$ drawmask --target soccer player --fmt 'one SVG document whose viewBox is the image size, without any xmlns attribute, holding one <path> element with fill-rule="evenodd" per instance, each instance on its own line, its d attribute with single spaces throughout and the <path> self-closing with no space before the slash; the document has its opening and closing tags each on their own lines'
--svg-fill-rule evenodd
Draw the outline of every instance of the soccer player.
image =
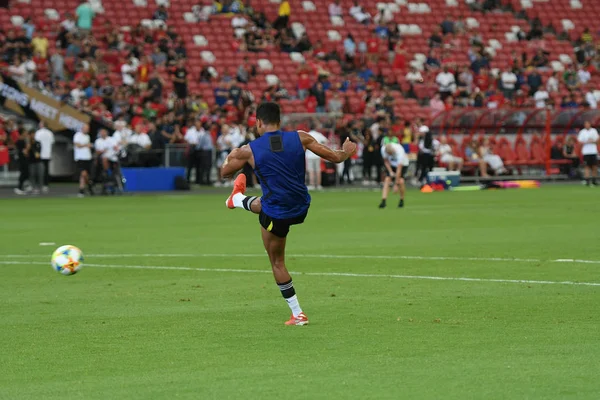
<svg viewBox="0 0 600 400">
<path fill-rule="evenodd" d="M 292 317 L 284 324 L 289 325 L 308 325 L 308 319 L 299 304 L 291 278 L 285 264 L 285 245 L 290 226 L 303 223 L 307 215 L 311 199 L 305 184 L 305 151 L 309 150 L 330 162 L 341 163 L 353 155 L 356 150 L 356 144 L 347 140 L 343 143 L 342 150 L 335 151 L 319 143 L 305 131 L 280 131 L 280 108 L 276 103 L 266 102 L 259 105 L 256 114 L 256 130 L 259 137 L 248 144 L 233 150 L 226 159 L 221 170 L 221 177 L 226 178 L 231 177 L 247 163 L 252 167 L 260 182 L 263 197 L 248 196 L 244 194 L 246 187 L 246 178 L 244 174 L 239 174 L 235 181 L 233 190 L 226 202 L 228 209 L 240 208 L 259 215 L 263 242 L 269 258 L 276 283 L 292 312 Z"/>
<path fill-rule="evenodd" d="M 599 135 L 597 130 L 591 126 L 590 121 L 585 121 L 584 125 L 584 129 L 581 130 L 578 135 L 578 140 L 582 145 L 582 152 L 585 166 L 584 171 L 585 181 L 587 186 L 593 185 L 596 186 L 596 180 L 598 173 L 598 149 L 597 145 L 599 140 Z"/>
<path fill-rule="evenodd" d="M 409 161 L 403 146 L 397 143 L 389 143 L 381 148 L 381 153 L 385 167 L 386 175 L 383 186 L 382 193 L 382 199 L 379 208 L 385 208 L 389 190 L 390 184 L 394 178 L 394 181 L 393 193 L 399 192 L 400 196 L 400 200 L 398 206 L 400 208 L 404 207 L 405 182 L 405 178 L 409 165 Z"/>
</svg>

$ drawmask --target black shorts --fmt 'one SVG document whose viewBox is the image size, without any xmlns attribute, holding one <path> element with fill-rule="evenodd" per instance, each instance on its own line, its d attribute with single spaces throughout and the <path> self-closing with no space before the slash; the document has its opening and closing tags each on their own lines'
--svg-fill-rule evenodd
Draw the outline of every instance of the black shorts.
<svg viewBox="0 0 600 400">
<path fill-rule="evenodd" d="M 393 178 L 391 179 L 395 179 L 397 171 L 397 167 L 391 166 L 391 167 L 393 174 L 391 176 L 389 172 L 386 167 L 385 171 L 387 176 Z M 405 178 L 408 170 L 408 166 L 402 166 L 401 173 L 401 177 L 404 178 Z"/>
<path fill-rule="evenodd" d="M 583 158 L 584 163 L 586 166 L 590 167 L 598 165 L 598 155 L 596 154 L 592 154 L 590 155 L 584 155 Z"/>
<path fill-rule="evenodd" d="M 76 162 L 77 168 L 80 173 L 84 171 L 91 173 L 92 161 L 90 160 L 77 160 Z"/>
<path fill-rule="evenodd" d="M 276 236 L 281 238 L 285 238 L 289 232 L 290 226 L 303 223 L 306 217 L 308 212 L 305 213 L 297 217 L 285 219 L 275 219 L 268 216 L 268 215 L 261 211 L 259 215 L 259 221 L 262 227 Z"/>
</svg>

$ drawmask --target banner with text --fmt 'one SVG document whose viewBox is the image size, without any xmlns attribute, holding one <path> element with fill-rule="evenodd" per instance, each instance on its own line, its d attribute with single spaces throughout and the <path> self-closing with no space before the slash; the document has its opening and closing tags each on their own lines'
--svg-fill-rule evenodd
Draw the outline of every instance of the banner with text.
<svg viewBox="0 0 600 400">
<path fill-rule="evenodd" d="M 44 94 L 37 90 L 19 82 L 6 75 L 2 74 L 0 77 L 0 105 L 24 117 L 44 122 L 49 129 L 56 133 L 66 133 L 80 130 L 83 125 L 91 123 L 91 117 L 66 104 Z"/>
</svg>

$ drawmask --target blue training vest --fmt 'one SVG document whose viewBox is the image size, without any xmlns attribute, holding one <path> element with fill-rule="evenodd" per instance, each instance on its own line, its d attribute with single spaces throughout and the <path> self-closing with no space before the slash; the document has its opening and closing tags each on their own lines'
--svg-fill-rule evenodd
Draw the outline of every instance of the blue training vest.
<svg viewBox="0 0 600 400">
<path fill-rule="evenodd" d="M 305 184 L 305 151 L 297 131 L 282 132 L 278 130 L 274 132 L 267 132 L 249 144 L 253 154 L 255 164 L 254 171 L 259 179 L 263 194 L 261 199 L 262 211 L 271 218 L 278 219 L 295 218 L 307 213 L 311 199 Z"/>
</svg>

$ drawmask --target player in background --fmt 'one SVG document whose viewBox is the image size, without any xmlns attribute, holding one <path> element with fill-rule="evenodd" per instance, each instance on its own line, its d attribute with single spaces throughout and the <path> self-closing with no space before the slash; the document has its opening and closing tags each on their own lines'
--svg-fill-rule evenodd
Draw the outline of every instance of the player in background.
<svg viewBox="0 0 600 400">
<path fill-rule="evenodd" d="M 73 139 L 74 149 L 74 159 L 80 174 L 79 179 L 79 190 L 78 197 L 84 197 L 84 192 L 87 185 L 90 195 L 94 194 L 90 181 L 91 168 L 92 164 L 92 150 L 93 146 L 90 139 L 89 130 L 89 125 L 84 124 L 80 131 L 76 132 Z"/>
<path fill-rule="evenodd" d="M 222 178 L 229 178 L 244 167 L 246 163 L 250 164 L 259 180 L 263 195 L 259 197 L 245 195 L 246 183 L 246 176 L 242 173 L 236 178 L 233 190 L 226 202 L 228 209 L 240 208 L 259 215 L 262 239 L 270 261 L 275 280 L 293 315 L 285 325 L 308 325 L 308 318 L 299 305 L 291 277 L 286 267 L 285 260 L 286 239 L 290 226 L 303 223 L 307 215 L 311 199 L 305 184 L 305 151 L 309 150 L 330 162 L 341 163 L 353 155 L 357 145 L 347 140 L 343 143 L 342 150 L 335 151 L 319 143 L 305 131 L 280 131 L 281 122 L 280 109 L 276 103 L 266 102 L 259 105 L 256 115 L 256 130 L 259 137 L 250 143 L 232 151 L 224 162 L 221 171 Z"/>
<path fill-rule="evenodd" d="M 599 135 L 596 129 L 591 127 L 591 123 L 589 121 L 585 121 L 583 129 L 578 133 L 578 141 L 583 145 L 581 151 L 584 161 L 584 173 L 585 181 L 587 186 L 593 185 L 596 186 L 597 171 L 598 165 L 598 150 L 597 146 L 599 139 Z"/>
<path fill-rule="evenodd" d="M 306 150 L 306 166 L 309 178 L 309 184 L 308 189 L 315 189 L 319 190 L 323 189 L 322 185 L 321 164 L 321 157 L 309 150 Z M 319 143 L 325 146 L 328 142 L 328 139 L 321 133 L 312 128 L 308 133 L 311 136 Z"/>
<path fill-rule="evenodd" d="M 397 143 L 389 143 L 381 148 L 381 152 L 386 174 L 384 181 L 382 192 L 382 199 L 379 208 L 385 208 L 389 191 L 390 185 L 394 179 L 393 193 L 399 192 L 400 196 L 400 200 L 398 206 L 400 208 L 404 207 L 405 183 L 405 177 L 410 163 L 403 146 Z"/>
</svg>

